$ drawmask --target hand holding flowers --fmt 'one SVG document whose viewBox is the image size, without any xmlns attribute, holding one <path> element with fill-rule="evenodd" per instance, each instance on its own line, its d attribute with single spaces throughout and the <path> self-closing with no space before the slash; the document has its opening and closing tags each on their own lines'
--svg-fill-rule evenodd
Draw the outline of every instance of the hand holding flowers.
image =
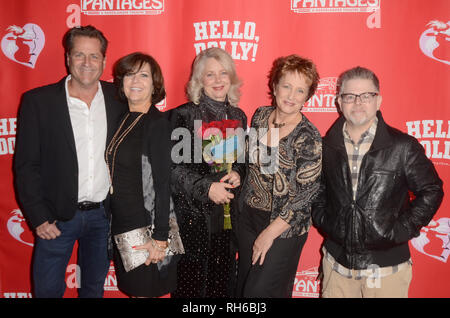
<svg viewBox="0 0 450 318">
<path fill-rule="evenodd" d="M 227 174 L 220 181 L 212 184 L 209 191 L 209 196 L 212 201 L 217 204 L 224 204 L 224 229 L 231 229 L 230 210 L 230 200 L 235 196 L 227 189 L 231 189 L 240 185 L 240 177 L 238 173 L 232 170 L 232 165 L 243 152 L 243 147 L 239 143 L 239 139 L 236 133 L 235 129 L 241 127 L 241 122 L 237 120 L 225 120 L 221 121 L 215 121 L 208 123 L 203 123 L 196 134 L 202 139 L 203 158 L 212 168 L 213 172 L 227 171 Z"/>
</svg>

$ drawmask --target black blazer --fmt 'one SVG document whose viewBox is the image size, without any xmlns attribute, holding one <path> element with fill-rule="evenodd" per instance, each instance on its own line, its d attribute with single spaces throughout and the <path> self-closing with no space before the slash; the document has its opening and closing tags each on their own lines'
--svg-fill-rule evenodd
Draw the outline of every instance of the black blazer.
<svg viewBox="0 0 450 318">
<path fill-rule="evenodd" d="M 144 122 L 144 133 L 141 152 L 144 157 L 142 158 L 143 186 L 143 193 L 146 210 L 152 204 L 150 192 L 152 187 L 154 191 L 154 196 L 155 202 L 153 223 L 155 227 L 152 236 L 154 239 L 163 241 L 167 240 L 169 231 L 170 199 L 170 184 L 171 162 L 171 127 L 167 117 L 167 113 L 160 112 L 153 104 L 143 118 Z M 146 158 L 151 167 L 153 185 L 150 185 L 150 181 L 144 173 L 145 169 L 144 162 Z"/>
<path fill-rule="evenodd" d="M 16 192 L 22 210 L 33 229 L 47 221 L 51 223 L 56 220 L 66 221 L 71 219 L 75 213 L 78 199 L 78 166 L 75 143 L 67 102 L 65 88 L 65 77 L 57 83 L 33 89 L 23 94 L 19 110 L 14 161 L 15 182 Z M 113 84 L 101 81 L 101 85 L 105 100 L 107 121 L 107 137 L 106 144 L 110 141 L 116 129 L 119 120 L 128 107 L 116 99 L 116 90 Z"/>
</svg>

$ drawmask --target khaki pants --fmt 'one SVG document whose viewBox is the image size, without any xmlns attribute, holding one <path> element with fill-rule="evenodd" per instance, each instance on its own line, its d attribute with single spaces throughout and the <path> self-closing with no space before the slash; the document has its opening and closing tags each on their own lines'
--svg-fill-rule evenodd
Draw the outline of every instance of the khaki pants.
<svg viewBox="0 0 450 318">
<path fill-rule="evenodd" d="M 391 275 L 375 279 L 364 277 L 358 280 L 352 278 L 348 278 L 332 270 L 332 267 L 329 261 L 324 257 L 322 261 L 323 270 L 322 289 L 322 297 L 325 298 L 407 298 L 409 286 L 412 278 L 412 267 L 410 264 L 405 268 Z"/>
</svg>

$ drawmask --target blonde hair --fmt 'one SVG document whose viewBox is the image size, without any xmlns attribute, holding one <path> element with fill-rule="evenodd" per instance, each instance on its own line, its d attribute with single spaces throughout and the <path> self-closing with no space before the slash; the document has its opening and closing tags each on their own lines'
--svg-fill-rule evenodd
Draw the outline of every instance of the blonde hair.
<svg viewBox="0 0 450 318">
<path fill-rule="evenodd" d="M 231 105 L 237 107 L 241 95 L 240 91 L 241 81 L 237 76 L 234 62 L 230 55 L 225 50 L 216 47 L 212 47 L 202 51 L 196 57 L 193 63 L 191 73 L 190 79 L 186 87 L 186 92 L 188 99 L 198 106 L 203 87 L 202 82 L 202 78 L 207 58 L 213 58 L 223 66 L 227 72 L 230 78 L 230 88 L 227 94 L 228 100 Z"/>
</svg>

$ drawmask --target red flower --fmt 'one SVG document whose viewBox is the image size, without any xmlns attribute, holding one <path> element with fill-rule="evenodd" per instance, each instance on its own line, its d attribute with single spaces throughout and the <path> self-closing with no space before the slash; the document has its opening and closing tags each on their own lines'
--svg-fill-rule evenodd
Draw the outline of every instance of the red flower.
<svg viewBox="0 0 450 318">
<path fill-rule="evenodd" d="M 233 129 L 233 130 L 241 126 L 241 122 L 238 120 L 224 120 L 220 121 L 213 121 L 209 123 L 207 123 L 203 122 L 201 127 L 198 129 L 197 134 L 200 138 L 205 139 L 209 139 L 211 135 L 219 135 L 219 130 L 223 136 L 220 136 L 224 139 L 228 138 L 227 137 L 227 128 L 229 129 Z"/>
<path fill-rule="evenodd" d="M 233 131 L 241 126 L 241 121 L 237 120 L 223 120 L 223 127 L 222 131 L 224 138 L 227 138 L 227 129 L 232 129 Z"/>
</svg>

